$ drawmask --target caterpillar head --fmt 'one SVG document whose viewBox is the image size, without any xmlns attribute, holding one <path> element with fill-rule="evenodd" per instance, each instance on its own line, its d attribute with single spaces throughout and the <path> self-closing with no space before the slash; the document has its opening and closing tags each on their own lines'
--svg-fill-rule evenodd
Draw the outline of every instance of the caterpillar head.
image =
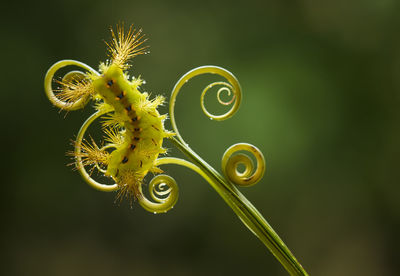
<svg viewBox="0 0 400 276">
<path fill-rule="evenodd" d="M 106 91 L 102 90 L 102 87 L 111 85 L 111 81 L 115 82 L 122 78 L 126 77 L 123 72 L 130 67 L 129 63 L 135 56 L 148 53 L 148 47 L 142 44 L 147 41 L 144 37 L 141 29 L 137 30 L 131 25 L 126 33 L 124 30 L 124 24 L 118 24 L 115 31 L 110 28 L 112 38 L 110 43 L 106 42 L 110 59 L 109 62 L 100 64 L 100 70 L 103 74 L 101 76 L 94 70 L 85 74 L 78 72 L 65 76 L 61 81 L 57 81 L 60 86 L 56 91 L 56 95 L 53 94 L 50 81 L 46 90 L 49 98 L 52 103 L 61 109 L 68 110 L 74 110 L 84 107 L 90 98 L 96 97 L 96 93 L 106 98 L 112 95 L 107 95 Z M 52 72 L 49 71 L 46 76 L 52 77 Z M 101 83 L 100 79 L 107 80 L 106 83 Z M 107 78 L 102 78 L 105 74 Z M 59 69 L 55 67 L 54 70 Z"/>
</svg>

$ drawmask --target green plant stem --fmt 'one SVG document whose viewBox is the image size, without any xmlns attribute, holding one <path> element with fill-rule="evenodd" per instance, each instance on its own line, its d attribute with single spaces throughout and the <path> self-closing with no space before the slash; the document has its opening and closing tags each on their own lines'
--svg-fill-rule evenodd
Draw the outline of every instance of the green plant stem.
<svg viewBox="0 0 400 276">
<path fill-rule="evenodd" d="M 258 211 L 243 195 L 237 188 L 228 181 L 219 173 L 207 163 L 191 149 L 186 145 L 174 138 L 170 139 L 176 146 L 180 150 L 211 179 L 210 184 L 233 210 L 238 215 L 241 220 L 265 245 L 291 275 L 308 275 L 304 269 L 278 235 Z"/>
</svg>

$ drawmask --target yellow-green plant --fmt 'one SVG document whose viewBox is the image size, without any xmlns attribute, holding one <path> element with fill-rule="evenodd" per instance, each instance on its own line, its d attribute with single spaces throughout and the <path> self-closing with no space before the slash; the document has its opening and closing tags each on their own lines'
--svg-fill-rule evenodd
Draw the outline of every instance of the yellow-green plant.
<svg viewBox="0 0 400 276">
<path fill-rule="evenodd" d="M 118 197 L 126 196 L 139 202 L 142 207 L 151 212 L 158 213 L 166 212 L 172 208 L 178 199 L 178 186 L 173 178 L 163 173 L 159 166 L 173 164 L 184 166 L 193 170 L 203 177 L 218 193 L 239 217 L 244 224 L 260 239 L 291 275 L 308 275 L 277 234 L 258 211 L 240 192 L 236 186 L 250 186 L 256 183 L 263 177 L 265 170 L 265 160 L 260 150 L 251 144 L 243 143 L 236 144 L 227 149 L 222 158 L 222 175 L 208 164 L 188 146 L 179 133 L 175 119 L 174 110 L 176 98 L 182 86 L 194 77 L 204 74 L 215 74 L 223 77 L 226 81 L 213 82 L 204 89 L 201 95 L 201 107 L 206 116 L 219 121 L 227 119 L 234 115 L 239 107 L 242 96 L 240 84 L 233 74 L 223 68 L 215 66 L 204 66 L 193 69 L 181 77 L 173 89 L 169 104 L 169 111 L 173 132 L 165 130 L 163 125 L 166 115 L 160 115 L 156 108 L 165 101 L 161 95 L 150 101 L 148 94 L 140 92 L 140 85 L 144 82 L 139 78 L 129 77 L 125 71 L 129 68 L 129 60 L 137 55 L 146 53 L 146 46 L 142 46 L 144 39 L 141 30 L 136 31 L 131 27 L 125 35 L 123 26 L 119 26 L 116 34 L 112 31 L 112 42 L 108 45 L 110 56 L 110 62 L 100 64 L 99 72 L 85 64 L 72 60 L 63 60 L 56 63 L 49 69 L 45 77 L 45 91 L 50 101 L 60 109 L 69 111 L 83 108 L 91 99 L 95 101 L 96 112 L 85 121 L 76 137 L 74 155 L 77 169 L 88 184 L 101 191 L 118 191 Z M 205 108 L 204 99 L 207 92 L 214 86 L 221 87 L 217 94 L 218 103 L 232 106 L 224 115 L 213 115 Z M 92 138 L 84 138 L 88 128 L 99 117 L 103 118 L 103 130 L 105 137 L 102 146 L 98 146 Z M 162 148 L 163 138 L 171 139 L 172 143 L 188 157 L 190 161 L 173 157 L 158 157 L 167 151 Z M 58 81 L 59 89 L 53 89 L 54 74 L 64 66 L 77 66 L 85 71 L 71 71 Z M 98 182 L 90 176 L 95 168 L 116 183 L 109 185 Z M 157 174 L 148 185 L 151 200 L 142 191 L 143 179 L 150 172 Z M 220 98 L 223 91 L 232 97 L 227 103 Z M 255 157 L 256 165 L 254 166 L 252 159 L 239 151 L 249 152 Z M 238 170 L 239 165 L 245 165 L 243 173 Z"/>
</svg>

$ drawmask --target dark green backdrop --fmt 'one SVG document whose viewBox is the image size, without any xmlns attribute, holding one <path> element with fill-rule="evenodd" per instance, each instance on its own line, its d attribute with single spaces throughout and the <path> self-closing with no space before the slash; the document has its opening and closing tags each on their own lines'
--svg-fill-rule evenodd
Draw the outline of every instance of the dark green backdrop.
<svg viewBox="0 0 400 276">
<path fill-rule="evenodd" d="M 65 115 L 50 104 L 44 94 L 43 81 L 46 70 L 56 61 L 67 58 L 76 59 L 95 67 L 107 58 L 103 39 L 109 40 L 109 27 L 121 21 L 142 27 L 149 38 L 152 54 L 135 58 L 131 73 L 142 76 L 148 83 L 143 87 L 150 92 L 167 96 L 180 75 L 197 66 L 209 64 L 222 66 L 234 73 L 241 83 L 244 93 L 242 105 L 235 117 L 225 122 L 212 122 L 201 113 L 199 102 L 200 90 L 207 78 L 189 84 L 177 100 L 177 120 L 183 137 L 200 155 L 219 170 L 221 157 L 226 148 L 236 142 L 248 142 L 260 147 L 267 159 L 267 174 L 256 186 L 242 190 L 273 226 L 306 269 L 314 275 L 394 275 L 398 264 L 397 247 L 399 228 L 399 139 L 400 67 L 400 3 L 394 0 L 252 1 L 71 1 L 8 1 L 2 4 L 1 51 L 1 142 L 2 146 L 1 239 L 1 275 L 287 275 L 277 261 L 245 227 L 206 182 L 190 171 L 174 166 L 165 168 L 180 184 L 180 198 L 174 209 L 165 215 L 152 215 L 136 204 L 132 210 L 127 204 L 114 205 L 114 195 L 97 191 L 86 185 L 77 172 L 64 165 L 71 161 L 64 155 L 82 123 L 93 111 L 91 107 Z"/>
</svg>

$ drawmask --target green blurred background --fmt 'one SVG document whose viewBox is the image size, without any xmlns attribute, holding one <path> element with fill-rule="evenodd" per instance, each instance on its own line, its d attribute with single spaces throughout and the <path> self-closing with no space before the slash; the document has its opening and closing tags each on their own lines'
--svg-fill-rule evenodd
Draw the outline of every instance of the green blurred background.
<svg viewBox="0 0 400 276">
<path fill-rule="evenodd" d="M 184 139 L 206 160 L 219 170 L 221 156 L 227 147 L 236 142 L 249 142 L 260 148 L 267 159 L 267 174 L 256 186 L 242 190 L 273 226 L 308 272 L 314 275 L 394 275 L 398 268 L 397 253 L 400 210 L 399 190 L 400 86 L 400 3 L 394 0 L 250 1 L 71 1 L 10 1 L 3 5 L 0 49 L 2 54 L 2 130 L 1 257 L 0 275 L 286 275 L 285 271 L 260 242 L 253 236 L 205 181 L 187 169 L 174 166 L 164 167 L 180 184 L 180 198 L 174 209 L 165 215 L 154 215 L 145 211 L 136 203 L 132 210 L 127 203 L 114 204 L 114 194 L 98 192 L 86 185 L 77 172 L 66 166 L 70 161 L 65 152 L 71 149 L 70 142 L 83 122 L 94 110 L 90 107 L 66 115 L 50 105 L 44 93 L 43 82 L 45 71 L 56 61 L 69 58 L 84 62 L 95 68 L 106 59 L 104 40 L 110 39 L 108 28 L 121 21 L 143 28 L 149 39 L 152 54 L 136 58 L 130 72 L 146 79 L 145 91 L 168 96 L 180 76 L 194 67 L 208 64 L 219 65 L 233 72 L 241 83 L 244 94 L 240 111 L 231 119 L 224 122 L 209 121 L 201 112 L 199 103 L 200 91 L 211 79 L 202 77 L 189 83 L 178 98 L 176 111 L 179 128 Z"/>
</svg>

